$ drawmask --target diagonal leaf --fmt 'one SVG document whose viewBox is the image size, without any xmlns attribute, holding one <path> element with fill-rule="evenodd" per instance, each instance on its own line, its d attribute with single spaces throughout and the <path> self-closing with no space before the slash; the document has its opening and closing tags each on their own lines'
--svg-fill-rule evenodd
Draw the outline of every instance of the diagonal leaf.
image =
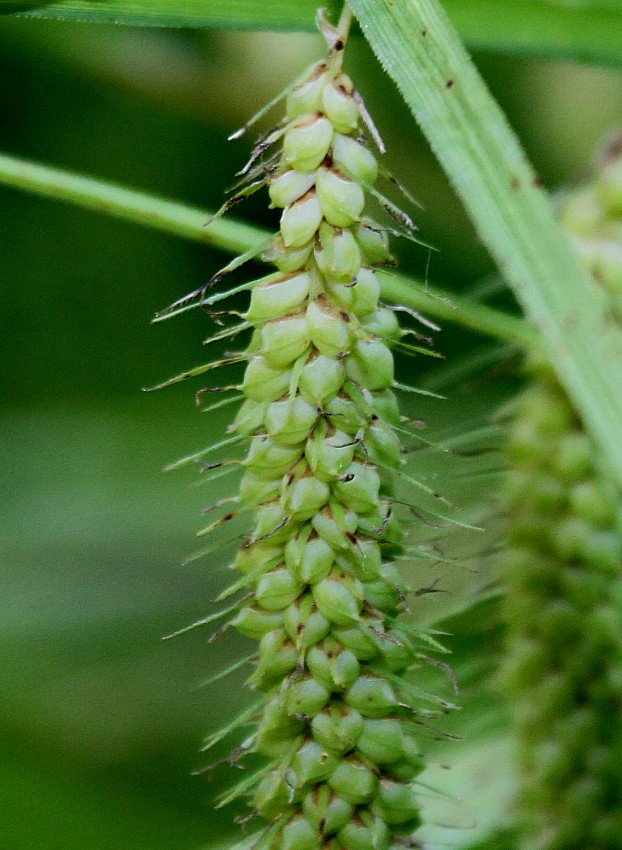
<svg viewBox="0 0 622 850">
<path fill-rule="evenodd" d="M 290 30 L 315 30 L 315 13 L 318 5 L 337 7 L 337 3 L 331 0 L 318 4 L 317 0 L 62 0 L 55 2 L 19 2 L 15 0 L 0 0 L 0 12 L 5 8 L 7 13 L 32 18 L 46 18 L 167 27 L 223 27 L 247 29 Z"/>
<path fill-rule="evenodd" d="M 555 58 L 563 58 L 596 63 L 622 64 L 622 4 L 616 0 L 468 0 L 446 0 L 445 7 L 463 38 L 474 48 Z M 56 2 L 38 2 L 34 0 L 0 0 L 0 13 L 19 15 L 23 17 L 108 22 L 149 26 L 219 27 L 250 29 L 314 31 L 314 13 L 318 5 L 337 7 L 340 3 L 316 0 L 178 0 L 60 0 Z"/>
<path fill-rule="evenodd" d="M 265 241 L 268 236 L 268 231 L 229 219 L 213 220 L 208 229 L 204 225 L 213 216 L 210 212 L 122 187 L 117 185 L 39 164 L 0 154 L 0 183 L 37 194 L 70 202 L 80 206 L 214 246 L 233 253 L 243 253 Z M 419 283 L 403 276 L 381 274 L 383 295 L 389 300 L 403 304 L 416 311 L 422 311 L 446 321 L 463 325 L 475 331 L 527 347 L 537 345 L 538 337 L 523 320 L 469 299 L 431 290 Z"/>
<path fill-rule="evenodd" d="M 530 321 L 542 332 L 549 354 L 561 380 L 609 462 L 618 481 L 622 483 L 622 330 L 609 316 L 604 298 L 594 285 L 556 220 L 550 203 L 498 105 L 491 96 L 437 0 L 349 0 L 378 58 L 397 84 L 505 278 L 511 284 Z"/>
</svg>

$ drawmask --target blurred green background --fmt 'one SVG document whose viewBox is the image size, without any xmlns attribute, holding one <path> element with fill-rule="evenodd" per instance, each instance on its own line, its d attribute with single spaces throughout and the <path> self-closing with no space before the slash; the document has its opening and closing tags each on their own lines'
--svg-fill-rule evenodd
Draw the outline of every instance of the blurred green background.
<svg viewBox="0 0 622 850">
<path fill-rule="evenodd" d="M 206 316 L 189 314 L 167 324 L 149 325 L 153 312 L 203 283 L 224 260 L 217 252 L 48 200 L 0 188 L 0 251 L 3 285 L 0 335 L 7 350 L 1 360 L 2 608 L 0 615 L 0 846 L 5 850 L 140 850 L 193 848 L 225 842 L 231 832 L 232 811 L 214 812 L 211 799 L 230 778 L 230 768 L 192 778 L 209 760 L 198 753 L 202 737 L 246 703 L 242 670 L 208 689 L 196 687 L 224 663 L 249 649 L 229 634 L 210 646 L 202 629 L 164 643 L 161 636 L 209 613 L 225 579 L 226 553 L 182 568 L 202 507 L 215 499 L 214 488 L 194 489 L 194 470 L 161 475 L 163 464 L 202 446 L 222 432 L 228 417 L 198 413 L 187 385 L 145 395 L 141 389 L 201 361 L 201 343 L 210 331 Z M 319 38 L 298 35 L 154 30 L 0 18 L 0 150 L 215 209 L 249 151 L 248 140 L 226 143 L 226 137 L 323 50 Z M 478 54 L 475 60 L 518 131 L 545 184 L 552 189 L 582 176 L 597 140 L 622 117 L 622 75 L 617 71 Z M 398 249 L 405 270 L 446 287 L 465 292 L 493 268 L 402 103 L 360 38 L 353 44 L 349 68 L 386 140 L 388 165 L 426 208 L 415 213 L 424 238 L 440 250 L 432 256 L 406 243 Z M 451 388 L 451 401 L 425 405 L 431 434 L 459 432 L 467 420 L 482 421 L 509 392 L 497 370 Z M 451 366 L 489 342 L 447 327 L 437 341 Z M 275 221 L 261 195 L 248 202 L 241 214 L 263 224 Z M 459 475 L 464 498 L 477 505 L 481 485 Z M 429 362 L 401 364 L 403 375 L 430 371 Z M 477 624 L 466 625 L 466 638 L 477 642 Z M 234 484 L 223 484 L 216 495 L 226 495 Z M 413 415 L 421 416 L 421 406 L 408 402 Z M 506 758 L 493 745 L 491 759 Z"/>
</svg>

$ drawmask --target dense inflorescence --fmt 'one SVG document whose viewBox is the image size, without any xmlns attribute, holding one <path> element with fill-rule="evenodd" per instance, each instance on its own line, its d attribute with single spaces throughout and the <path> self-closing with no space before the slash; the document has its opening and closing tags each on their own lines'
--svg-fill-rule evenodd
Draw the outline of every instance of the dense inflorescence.
<svg viewBox="0 0 622 850">
<path fill-rule="evenodd" d="M 562 195 L 560 199 L 560 218 L 567 228 L 575 245 L 595 280 L 606 294 L 612 314 L 617 322 L 622 324 L 622 136 L 616 134 L 601 150 L 599 163 L 593 180 L 579 188 Z"/>
<path fill-rule="evenodd" d="M 507 592 L 505 609 L 508 626 L 508 656 L 502 676 L 512 708 L 519 747 L 521 777 L 519 802 L 521 846 L 533 850 L 617 850 L 622 832 L 622 495 L 609 479 L 593 441 L 585 431 L 549 366 L 534 362 L 529 366 L 530 386 L 519 401 L 508 447 L 511 470 L 507 485 L 511 547 L 506 574 Z M 614 163 L 609 163 L 596 184 L 564 198 L 562 217 L 598 281 L 609 295 L 613 314 L 620 309 L 622 285 L 622 242 L 620 238 L 622 183 L 618 176 L 617 212 L 612 184 Z"/>
<path fill-rule="evenodd" d="M 261 153 L 271 141 L 282 141 L 282 150 L 263 167 L 272 205 L 282 210 L 279 230 L 264 254 L 278 270 L 249 286 L 250 304 L 239 327 L 252 330 L 251 342 L 240 358 L 248 361 L 240 388 L 245 399 L 230 429 L 231 440 L 249 441 L 238 498 L 240 509 L 252 512 L 252 528 L 232 565 L 242 577 L 232 587 L 244 593 L 230 624 L 259 643 L 250 685 L 263 696 L 241 719 L 257 726 L 231 758 L 250 752 L 267 757 L 267 764 L 227 797 L 248 793 L 253 812 L 265 820 L 264 828 L 247 840 L 252 846 L 281 850 L 386 850 L 408 840 L 421 821 L 414 781 L 423 768 L 421 736 L 432 716 L 448 707 L 407 682 L 403 675 L 414 663 L 427 664 L 436 641 L 429 635 L 396 620 L 407 592 L 394 561 L 405 551 L 391 493 L 391 475 L 404 461 L 398 433 L 403 425 L 396 398 L 392 346 L 403 337 L 394 311 L 381 305 L 376 266 L 391 262 L 386 231 L 363 216 L 367 190 L 375 181 L 379 167 L 359 128 L 361 102 L 342 66 L 344 38 L 326 25 L 331 50 L 288 93 L 285 121 L 255 151 Z"/>
</svg>

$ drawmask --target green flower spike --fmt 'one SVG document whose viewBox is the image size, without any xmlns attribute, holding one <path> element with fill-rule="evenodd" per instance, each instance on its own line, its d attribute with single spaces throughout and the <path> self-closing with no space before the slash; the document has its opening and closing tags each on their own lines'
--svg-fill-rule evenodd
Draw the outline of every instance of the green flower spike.
<svg viewBox="0 0 622 850">
<path fill-rule="evenodd" d="M 570 192 L 560 199 L 560 216 L 570 233 L 574 243 L 596 281 L 606 293 L 612 314 L 618 322 L 622 325 L 622 138 L 619 133 L 610 138 L 600 151 L 600 160 L 594 180 L 580 189 Z"/>
<path fill-rule="evenodd" d="M 530 362 L 531 385 L 519 401 L 508 448 L 510 467 L 506 490 L 510 519 L 510 551 L 506 573 L 507 594 L 505 608 L 508 631 L 508 657 L 502 677 L 512 708 L 520 760 L 519 833 L 523 850 L 614 850 L 620 846 L 622 831 L 622 495 L 608 478 L 595 444 L 584 430 L 549 364 Z M 569 195 L 562 200 L 561 215 L 599 283 L 610 296 L 613 313 L 621 302 L 616 280 L 622 281 L 622 205 L 615 207 L 616 198 L 621 199 L 619 150 L 606 164 L 593 185 Z M 618 262 L 604 266 L 604 257 L 613 258 L 617 246 Z"/>
<path fill-rule="evenodd" d="M 224 517 L 223 523 L 244 510 L 251 514 L 251 527 L 233 564 L 241 577 L 222 597 L 239 590 L 243 594 L 228 624 L 259 643 L 249 685 L 264 696 L 261 702 L 208 741 L 207 748 L 254 717 L 255 729 L 230 760 L 250 751 L 265 757 L 266 766 L 224 796 L 223 804 L 240 796 L 249 796 L 252 813 L 266 822 L 241 845 L 259 850 L 387 850 L 408 843 L 421 818 L 414 783 L 424 766 L 421 750 L 422 717 L 430 717 L 429 703 L 413 704 L 413 690 L 400 680 L 431 648 L 417 628 L 395 623 L 407 591 L 392 562 L 404 552 L 391 492 L 390 469 L 398 474 L 404 458 L 394 426 L 403 425 L 396 401 L 392 345 L 402 337 L 394 312 L 381 305 L 376 265 L 393 263 L 384 229 L 364 216 L 365 190 L 379 171 L 359 126 L 360 99 L 341 67 L 350 15 L 346 8 L 337 28 L 318 17 L 330 51 L 289 90 L 285 120 L 254 151 L 244 179 L 268 185 L 271 204 L 282 210 L 279 233 L 256 251 L 277 266 L 278 272 L 231 291 L 250 291 L 250 304 L 237 329 L 253 332 L 248 348 L 231 362 L 248 361 L 239 388 L 245 401 L 230 428 L 231 442 L 249 442 L 238 496 L 239 510 Z M 176 303 L 173 313 L 198 305 L 209 307 L 227 296 L 200 291 L 198 300 Z M 262 161 L 268 142 L 282 141 L 281 152 Z M 186 459 L 200 461 L 210 449 Z"/>
</svg>

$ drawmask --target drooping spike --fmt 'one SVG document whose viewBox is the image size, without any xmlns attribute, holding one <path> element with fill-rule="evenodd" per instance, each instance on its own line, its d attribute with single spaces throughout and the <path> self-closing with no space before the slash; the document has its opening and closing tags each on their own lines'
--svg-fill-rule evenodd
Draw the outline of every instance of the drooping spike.
<svg viewBox="0 0 622 850">
<path fill-rule="evenodd" d="M 414 783 L 425 766 L 418 742 L 443 733 L 428 721 L 456 707 L 452 701 L 430 693 L 416 681 L 416 668 L 436 662 L 423 652 L 446 652 L 435 632 L 404 624 L 399 617 L 410 598 L 415 619 L 419 596 L 401 581 L 395 564 L 404 554 L 438 564 L 456 564 L 434 545 L 406 546 L 400 518 L 414 515 L 422 526 L 439 521 L 472 530 L 470 526 L 389 494 L 391 475 L 435 500 L 453 505 L 402 467 L 405 461 L 399 434 L 410 435 L 393 389 L 441 399 L 436 393 L 395 382 L 392 349 L 438 358 L 431 341 L 413 331 L 429 348 L 405 342 L 394 310 L 381 305 L 378 268 L 395 263 L 389 251 L 388 233 L 398 233 L 420 244 L 413 220 L 372 185 L 380 169 L 357 124 L 363 119 L 381 151 L 384 144 L 342 65 L 351 14 L 347 4 L 336 27 L 318 12 L 318 23 L 328 42 L 328 54 L 232 137 L 237 138 L 285 94 L 285 119 L 258 140 L 231 199 L 219 212 L 266 184 L 272 206 L 282 210 L 278 234 L 255 250 L 233 260 L 204 286 L 158 315 L 162 319 L 198 307 L 207 308 L 247 290 L 251 300 L 241 322 L 216 333 L 210 341 L 221 341 L 248 329 L 252 334 L 246 351 L 188 370 L 166 384 L 198 376 L 221 364 L 248 361 L 241 384 L 199 391 L 235 390 L 235 395 L 206 408 L 209 412 L 244 398 L 227 438 L 167 466 L 170 470 L 195 462 L 209 472 L 208 483 L 239 466 L 242 474 L 237 496 L 216 500 L 210 509 L 234 502 L 236 507 L 198 533 L 206 536 L 246 512 L 252 520 L 247 531 L 190 555 L 189 562 L 237 544 L 232 565 L 239 577 L 219 595 L 219 600 L 246 593 L 227 613 L 234 614 L 217 634 L 230 626 L 258 644 L 256 652 L 213 677 L 214 681 L 253 659 L 257 666 L 246 684 L 264 696 L 205 743 L 208 749 L 246 724 L 254 730 L 224 761 L 236 764 L 249 751 L 268 761 L 222 796 L 219 805 L 248 796 L 252 812 L 267 824 L 240 845 L 241 850 L 394 850 L 401 845 L 415 846 L 420 814 L 419 791 Z M 206 292 L 218 279 L 260 253 L 279 270 L 224 292 Z M 379 201 L 399 225 L 395 228 L 378 226 L 365 215 L 367 199 Z M 245 459 L 208 461 L 206 456 L 247 440 Z M 267 148 L 281 142 L 280 152 L 257 164 Z M 431 330 L 439 328 L 417 312 L 412 317 Z"/>
</svg>

